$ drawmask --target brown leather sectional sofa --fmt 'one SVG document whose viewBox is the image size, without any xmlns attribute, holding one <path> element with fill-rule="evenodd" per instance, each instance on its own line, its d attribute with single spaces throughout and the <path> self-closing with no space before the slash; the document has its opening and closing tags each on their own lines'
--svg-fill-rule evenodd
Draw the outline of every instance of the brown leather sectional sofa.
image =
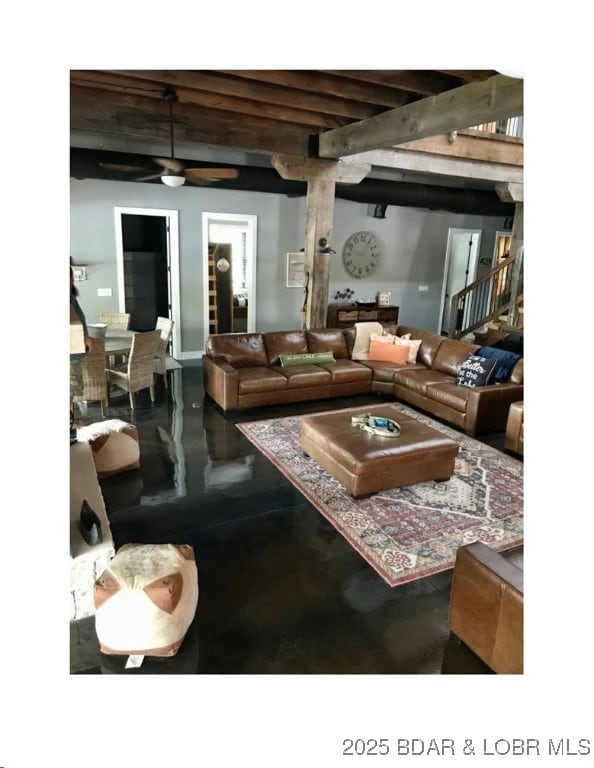
<svg viewBox="0 0 594 768">
<path fill-rule="evenodd" d="M 356 328 L 300 330 L 271 332 L 215 334 L 208 337 L 203 358 L 204 391 L 225 411 L 375 392 L 387 394 L 441 419 L 470 435 L 474 435 L 505 430 L 510 403 L 523 399 L 523 360 L 518 361 L 511 372 L 508 382 L 476 388 L 463 387 L 455 383 L 458 370 L 469 352 L 476 352 L 480 346 L 466 341 L 448 339 L 436 334 L 404 325 L 386 326 L 386 330 L 401 336 L 410 332 L 412 339 L 422 339 L 416 363 L 403 365 L 387 362 L 351 360 Z M 280 354 L 300 354 L 333 351 L 335 362 L 282 367 Z"/>
<path fill-rule="evenodd" d="M 523 549 L 510 552 L 498 553 L 479 541 L 458 549 L 453 574 L 449 612 L 449 625 L 452 632 L 461 640 L 496 673 L 523 674 Z"/>
</svg>

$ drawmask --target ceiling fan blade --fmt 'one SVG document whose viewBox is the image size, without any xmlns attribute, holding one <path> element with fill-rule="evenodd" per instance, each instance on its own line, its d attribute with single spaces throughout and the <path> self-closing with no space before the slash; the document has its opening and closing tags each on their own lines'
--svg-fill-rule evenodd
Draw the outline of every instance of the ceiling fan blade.
<svg viewBox="0 0 594 768">
<path fill-rule="evenodd" d="M 147 171 L 147 166 L 143 167 L 124 164 L 110 163 L 106 163 L 100 162 L 99 166 L 110 170 L 128 172 L 138 172 Z"/>
<path fill-rule="evenodd" d="M 147 181 L 158 178 L 161 178 L 162 174 L 163 173 L 159 172 L 157 173 L 156 173 L 134 179 L 135 181 L 144 182 L 142 181 Z"/>
<path fill-rule="evenodd" d="M 233 179 L 237 178 L 239 174 L 236 169 L 226 168 L 187 168 L 184 173 L 187 180 L 199 182 L 210 181 L 214 181 L 226 179 Z"/>
<path fill-rule="evenodd" d="M 173 171 L 177 173 L 182 173 L 184 170 L 184 165 L 179 161 L 173 158 L 153 158 L 154 161 L 164 168 Z"/>
</svg>

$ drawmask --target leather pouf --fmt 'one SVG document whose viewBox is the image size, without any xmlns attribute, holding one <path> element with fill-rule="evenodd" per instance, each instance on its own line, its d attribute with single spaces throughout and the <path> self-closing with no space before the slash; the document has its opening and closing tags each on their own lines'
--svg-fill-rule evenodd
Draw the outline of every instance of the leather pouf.
<svg viewBox="0 0 594 768">
<path fill-rule="evenodd" d="M 134 425 L 118 419 L 113 419 L 92 424 L 78 429 L 77 434 L 79 440 L 88 441 L 91 448 L 98 478 L 104 478 L 117 473 L 140 468 L 140 453 L 137 429 Z"/>
<path fill-rule="evenodd" d="M 172 656 L 177 653 L 195 616 L 198 600 L 198 574 L 193 548 L 188 545 L 160 544 L 127 544 L 121 547 L 94 585 L 95 625 L 101 651 L 106 654 L 117 654 L 157 656 Z"/>
</svg>

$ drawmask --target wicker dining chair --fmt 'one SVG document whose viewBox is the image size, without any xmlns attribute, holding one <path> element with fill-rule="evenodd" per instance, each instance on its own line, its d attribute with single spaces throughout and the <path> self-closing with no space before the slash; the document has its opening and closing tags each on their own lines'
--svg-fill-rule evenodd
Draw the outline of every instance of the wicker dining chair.
<svg viewBox="0 0 594 768">
<path fill-rule="evenodd" d="M 111 367 L 107 370 L 108 383 L 116 386 L 129 393 L 130 404 L 131 408 L 135 409 L 135 393 L 148 387 L 150 394 L 151 402 L 155 402 L 154 389 L 154 360 L 160 335 L 158 330 L 136 333 L 133 337 L 126 365 Z"/>
<path fill-rule="evenodd" d="M 108 404 L 108 390 L 106 370 L 105 338 L 93 338 L 93 349 L 89 351 L 81 362 L 82 378 L 82 390 L 73 393 L 73 402 L 90 401 L 100 401 L 102 419 L 104 416 L 104 409 Z"/>
<path fill-rule="evenodd" d="M 107 324 L 107 330 L 129 330 L 131 315 L 130 313 L 110 312 L 99 312 L 99 322 Z"/>
<path fill-rule="evenodd" d="M 160 334 L 157 350 L 154 361 L 154 372 L 163 376 L 165 388 L 168 388 L 167 367 L 167 351 L 172 333 L 174 323 L 171 319 L 162 317 L 157 317 L 156 328 Z"/>
</svg>

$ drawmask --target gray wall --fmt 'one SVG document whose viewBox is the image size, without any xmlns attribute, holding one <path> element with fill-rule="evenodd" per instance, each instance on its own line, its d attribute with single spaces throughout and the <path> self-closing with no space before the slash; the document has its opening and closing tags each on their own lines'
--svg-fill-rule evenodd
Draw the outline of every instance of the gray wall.
<svg viewBox="0 0 594 768">
<path fill-rule="evenodd" d="M 286 253 L 300 250 L 305 240 L 305 198 L 288 198 L 282 195 L 186 186 L 176 189 L 154 184 L 70 179 L 70 255 L 75 263 L 88 265 L 88 280 L 78 283 L 81 303 L 90 322 L 97 321 L 99 311 L 118 311 L 115 245 L 114 207 L 128 207 L 179 210 L 180 257 L 181 339 L 182 357 L 194 357 L 202 352 L 204 345 L 203 310 L 202 211 L 256 215 L 258 219 L 256 328 L 261 331 L 299 327 L 303 290 L 286 287 Z M 374 298 L 379 290 L 391 290 L 393 304 L 399 305 L 401 322 L 435 331 L 439 330 L 439 315 L 448 232 L 450 227 L 482 230 L 480 257 L 492 257 L 496 231 L 503 229 L 504 219 L 388 206 L 385 219 L 373 219 L 369 205 L 336 199 L 331 244 L 338 253 L 331 258 L 329 302 L 337 289 L 354 288 L 356 299 Z M 381 263 L 375 274 L 368 279 L 358 280 L 349 277 L 342 264 L 341 249 L 347 237 L 357 230 L 371 230 L 376 236 L 382 249 Z M 97 288 L 112 288 L 112 297 L 97 297 Z M 429 286 L 427 292 L 418 292 L 419 285 Z"/>
</svg>

